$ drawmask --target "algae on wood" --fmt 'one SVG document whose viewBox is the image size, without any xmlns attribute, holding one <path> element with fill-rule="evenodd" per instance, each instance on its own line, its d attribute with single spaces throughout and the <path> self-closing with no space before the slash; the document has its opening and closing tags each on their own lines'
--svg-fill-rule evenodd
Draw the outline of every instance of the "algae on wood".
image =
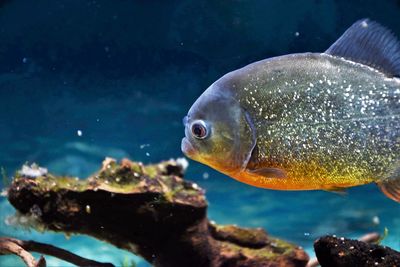
<svg viewBox="0 0 400 267">
<path fill-rule="evenodd" d="M 207 217 L 207 204 L 203 190 L 193 183 L 183 179 L 184 168 L 175 159 L 151 165 L 145 165 L 124 159 L 119 165 L 114 159 L 107 158 L 98 172 L 85 180 L 68 177 L 60 177 L 45 172 L 36 177 L 30 177 L 21 173 L 15 177 L 8 191 L 8 200 L 22 214 L 36 218 L 35 227 L 70 234 L 86 234 L 107 242 L 141 256 L 156 266 L 305 266 L 308 260 L 307 254 L 300 248 L 284 241 L 269 237 L 263 229 L 247 229 L 234 226 L 221 226 L 211 223 Z"/>
</svg>

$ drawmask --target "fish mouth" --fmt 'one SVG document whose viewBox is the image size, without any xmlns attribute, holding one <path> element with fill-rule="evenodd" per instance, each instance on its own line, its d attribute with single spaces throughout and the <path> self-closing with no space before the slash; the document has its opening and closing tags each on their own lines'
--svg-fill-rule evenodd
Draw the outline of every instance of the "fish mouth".
<svg viewBox="0 0 400 267">
<path fill-rule="evenodd" d="M 190 158 L 192 158 L 196 152 L 192 145 L 186 137 L 185 136 L 182 140 L 181 145 L 181 149 L 184 154 Z"/>
</svg>

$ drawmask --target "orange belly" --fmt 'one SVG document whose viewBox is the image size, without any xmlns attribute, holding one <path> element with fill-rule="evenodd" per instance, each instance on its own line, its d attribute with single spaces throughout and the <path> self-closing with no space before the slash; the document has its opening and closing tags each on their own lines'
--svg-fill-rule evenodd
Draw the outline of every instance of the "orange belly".
<svg viewBox="0 0 400 267">
<path fill-rule="evenodd" d="M 371 183 L 371 182 L 376 181 L 368 171 L 363 169 L 352 166 L 334 168 L 328 169 L 316 164 L 309 163 L 307 164 L 295 164 L 283 169 L 287 172 L 287 178 L 268 178 L 261 175 L 244 170 L 230 176 L 237 180 L 250 185 L 263 188 L 281 190 L 328 190 L 338 188 L 344 188 Z"/>
</svg>

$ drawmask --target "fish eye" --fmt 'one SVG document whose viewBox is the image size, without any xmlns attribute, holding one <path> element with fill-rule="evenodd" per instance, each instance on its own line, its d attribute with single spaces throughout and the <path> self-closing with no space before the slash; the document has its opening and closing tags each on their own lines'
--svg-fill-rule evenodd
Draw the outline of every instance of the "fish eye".
<svg viewBox="0 0 400 267">
<path fill-rule="evenodd" d="M 199 120 L 192 122 L 191 129 L 192 135 L 197 139 L 203 139 L 207 137 L 208 135 L 207 127 L 204 121 L 200 120 Z"/>
</svg>

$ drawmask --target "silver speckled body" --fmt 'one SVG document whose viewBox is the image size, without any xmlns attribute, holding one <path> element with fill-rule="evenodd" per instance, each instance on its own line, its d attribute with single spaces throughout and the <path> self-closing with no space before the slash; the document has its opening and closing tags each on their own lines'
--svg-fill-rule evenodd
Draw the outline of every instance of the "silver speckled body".
<svg viewBox="0 0 400 267">
<path fill-rule="evenodd" d="M 316 53 L 306 53 L 278 57 L 257 62 L 227 74 L 210 87 L 210 91 L 223 90 L 239 102 L 241 107 L 249 114 L 256 132 L 257 144 L 249 162 L 249 167 L 256 169 L 264 166 L 281 168 L 287 170 L 289 179 L 275 179 L 277 184 L 267 187 L 279 189 L 326 189 L 359 185 L 398 175 L 400 152 L 400 79 L 391 78 L 373 68 L 334 56 Z"/>
</svg>

